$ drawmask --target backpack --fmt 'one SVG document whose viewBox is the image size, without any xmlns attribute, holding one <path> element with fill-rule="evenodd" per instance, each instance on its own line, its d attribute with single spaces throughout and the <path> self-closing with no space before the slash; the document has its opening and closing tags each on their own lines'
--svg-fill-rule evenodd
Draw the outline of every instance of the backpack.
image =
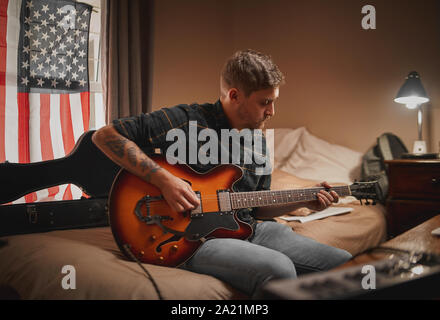
<svg viewBox="0 0 440 320">
<path fill-rule="evenodd" d="M 362 181 L 371 181 L 376 180 L 378 183 L 378 198 L 379 202 L 384 203 L 387 197 L 388 191 L 388 180 L 385 162 L 383 161 L 388 160 L 399 159 L 404 153 L 408 153 L 408 150 L 400 138 L 392 133 L 384 133 L 377 138 L 377 143 L 366 152 L 362 159 L 361 176 Z"/>
</svg>

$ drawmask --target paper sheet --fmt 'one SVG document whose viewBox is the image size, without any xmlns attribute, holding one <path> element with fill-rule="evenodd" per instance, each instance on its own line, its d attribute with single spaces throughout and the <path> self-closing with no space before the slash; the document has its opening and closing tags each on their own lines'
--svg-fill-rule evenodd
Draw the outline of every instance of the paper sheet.
<svg viewBox="0 0 440 320">
<path fill-rule="evenodd" d="M 306 216 L 281 216 L 280 218 L 287 221 L 299 221 L 302 223 L 315 220 L 324 218 L 330 216 L 337 215 L 350 212 L 354 210 L 353 208 L 347 207 L 330 207 L 328 208 L 311 214 Z"/>
</svg>

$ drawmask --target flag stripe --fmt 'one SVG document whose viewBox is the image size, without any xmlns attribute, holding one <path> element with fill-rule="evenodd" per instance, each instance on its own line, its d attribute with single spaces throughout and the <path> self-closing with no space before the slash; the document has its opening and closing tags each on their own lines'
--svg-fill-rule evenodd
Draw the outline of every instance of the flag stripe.
<svg viewBox="0 0 440 320">
<path fill-rule="evenodd" d="M 21 92 L 17 94 L 18 112 L 18 137 L 19 155 L 18 153 L 20 163 L 27 163 L 30 161 L 29 150 L 29 94 Z"/>
<path fill-rule="evenodd" d="M 41 149 L 42 161 L 45 161 L 54 159 L 51 136 L 50 125 L 49 126 L 50 120 L 50 94 L 40 94 L 40 129 L 41 145 Z M 48 189 L 48 197 L 50 198 L 55 196 L 59 191 L 59 186 L 55 186 Z"/>
<path fill-rule="evenodd" d="M 60 118 L 62 131 L 62 135 L 64 148 L 64 154 L 67 155 L 73 148 L 75 143 L 73 127 L 71 113 L 71 108 L 69 96 L 68 94 L 60 94 Z M 63 196 L 63 200 L 71 200 L 72 198 L 71 185 L 68 185 L 65 191 Z"/>
<path fill-rule="evenodd" d="M 74 136 L 72 121 L 71 112 L 70 100 L 68 94 L 60 94 L 60 117 L 62 134 L 64 150 L 64 154 L 67 155 L 73 148 L 75 143 Z"/>
<path fill-rule="evenodd" d="M 77 94 L 73 94 L 69 95 L 70 100 L 68 101 L 70 102 L 71 120 L 72 125 L 74 142 L 78 141 L 79 138 L 84 131 L 83 118 L 83 112 L 81 102 L 81 96 L 78 92 Z"/>
<path fill-rule="evenodd" d="M 89 130 L 90 112 L 90 93 L 88 92 L 81 92 L 81 103 L 83 119 L 83 123 L 84 131 L 88 131 Z"/>
<path fill-rule="evenodd" d="M 6 82 L 6 70 L 7 48 L 7 44 L 6 40 L 7 34 L 7 16 L 8 0 L 1 0 L 0 3 L 0 162 L 4 162 L 6 160 L 5 149 L 5 102 L 6 90 L 5 86 Z"/>
<path fill-rule="evenodd" d="M 5 117 L 4 140 L 5 159 L 15 163 L 19 162 L 18 153 L 18 119 L 17 96 L 17 50 L 18 52 L 17 41 L 19 34 L 20 27 L 18 18 L 20 12 L 21 4 L 16 1 L 8 1 L 7 18 L 6 43 L 7 43 L 6 58 L 6 71 L 5 80 L 6 84 L 5 97 Z"/>
</svg>

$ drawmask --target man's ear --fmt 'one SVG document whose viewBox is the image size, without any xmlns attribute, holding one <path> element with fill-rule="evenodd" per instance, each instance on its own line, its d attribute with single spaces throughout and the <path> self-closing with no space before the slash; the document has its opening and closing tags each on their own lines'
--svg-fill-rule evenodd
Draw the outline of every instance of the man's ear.
<svg viewBox="0 0 440 320">
<path fill-rule="evenodd" d="M 231 102 L 238 104 L 239 103 L 241 99 L 240 92 L 239 90 L 235 88 L 232 88 L 228 90 L 228 96 Z"/>
</svg>

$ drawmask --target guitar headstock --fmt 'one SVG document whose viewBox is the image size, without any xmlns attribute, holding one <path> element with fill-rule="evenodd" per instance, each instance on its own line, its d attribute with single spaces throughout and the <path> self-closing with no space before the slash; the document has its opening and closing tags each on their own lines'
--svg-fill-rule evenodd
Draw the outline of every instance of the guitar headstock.
<svg viewBox="0 0 440 320">
<path fill-rule="evenodd" d="M 355 181 L 350 187 L 351 192 L 352 196 L 356 197 L 362 204 L 362 200 L 365 200 L 365 204 L 369 205 L 370 204 L 369 200 L 372 200 L 372 204 L 375 205 L 377 201 L 383 201 L 383 198 L 381 190 L 377 181 L 359 182 Z"/>
</svg>

